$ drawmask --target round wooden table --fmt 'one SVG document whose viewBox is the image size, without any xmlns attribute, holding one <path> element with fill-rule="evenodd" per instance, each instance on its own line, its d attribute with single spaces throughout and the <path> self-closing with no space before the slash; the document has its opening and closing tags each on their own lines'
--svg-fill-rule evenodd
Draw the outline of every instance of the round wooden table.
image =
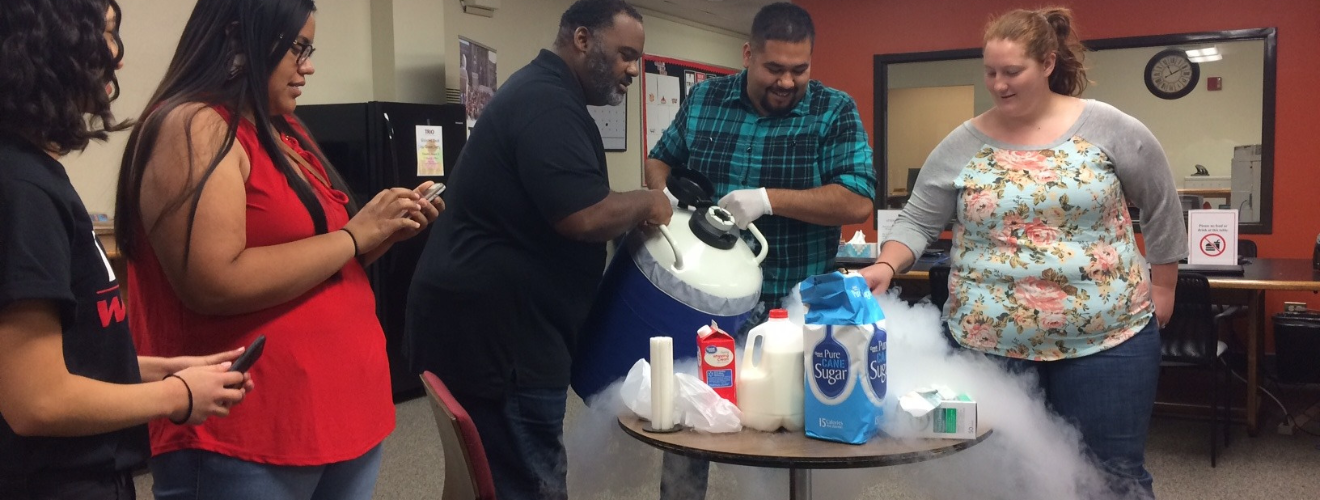
<svg viewBox="0 0 1320 500">
<path fill-rule="evenodd" d="M 808 438 L 803 432 L 788 432 L 768 433 L 752 430 L 735 433 L 712 434 L 686 430 L 670 433 L 653 433 L 642 430 L 649 422 L 634 416 L 621 416 L 618 423 L 625 433 L 642 442 L 662 450 L 690 457 L 716 462 L 759 467 L 790 469 L 790 499 L 811 499 L 811 470 L 878 467 L 920 462 L 949 455 L 968 448 L 982 441 L 993 432 L 989 428 L 979 427 L 975 439 L 964 440 L 942 439 L 893 439 L 879 436 L 861 445 L 852 445 Z"/>
</svg>

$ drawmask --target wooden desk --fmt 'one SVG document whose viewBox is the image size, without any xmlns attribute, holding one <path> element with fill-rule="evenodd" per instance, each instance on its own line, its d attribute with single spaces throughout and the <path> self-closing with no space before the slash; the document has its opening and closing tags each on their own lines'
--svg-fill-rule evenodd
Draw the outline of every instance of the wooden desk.
<svg viewBox="0 0 1320 500">
<path fill-rule="evenodd" d="M 985 427 L 979 428 L 975 440 L 934 439 L 914 439 L 902 440 L 878 436 L 859 446 L 813 439 L 800 432 L 766 433 L 747 429 L 739 433 L 711 434 L 687 430 L 670 433 L 653 433 L 642 430 L 647 422 L 635 416 L 621 416 L 618 423 L 625 433 L 642 442 L 659 449 L 690 457 L 723 463 L 790 470 L 790 499 L 807 499 L 811 498 L 810 473 L 811 469 L 836 469 L 877 467 L 919 462 L 953 454 L 983 441 L 992 431 Z"/>
<path fill-rule="evenodd" d="M 1264 350 L 1264 332 L 1266 324 L 1264 297 L 1266 291 L 1305 291 L 1320 292 L 1320 273 L 1315 272 L 1310 261 L 1306 259 L 1279 259 L 1249 258 L 1242 276 L 1208 276 L 1212 298 L 1216 303 L 1246 305 L 1249 309 L 1248 329 L 1246 421 L 1249 435 L 1255 436 L 1259 433 L 1260 379 L 1260 359 Z"/>
<path fill-rule="evenodd" d="M 1320 273 L 1315 272 L 1310 261 L 1306 259 L 1284 259 L 1248 258 L 1242 276 L 1207 276 L 1215 303 L 1247 306 L 1250 312 L 1247 331 L 1247 372 L 1246 422 L 1249 435 L 1255 436 L 1259 432 L 1260 382 L 1260 361 L 1264 348 L 1264 332 L 1266 325 L 1264 297 L 1266 291 L 1305 291 L 1320 292 Z M 895 281 L 914 283 L 924 287 L 929 278 L 930 265 L 919 263 L 914 268 L 895 277 Z"/>
</svg>

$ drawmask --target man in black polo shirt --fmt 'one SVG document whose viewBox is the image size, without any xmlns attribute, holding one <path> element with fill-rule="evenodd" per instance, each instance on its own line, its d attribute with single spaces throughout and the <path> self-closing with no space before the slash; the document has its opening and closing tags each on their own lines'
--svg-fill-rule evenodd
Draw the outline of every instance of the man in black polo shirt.
<svg viewBox="0 0 1320 500">
<path fill-rule="evenodd" d="M 435 223 L 410 288 L 406 327 L 412 368 L 437 373 L 476 422 L 501 499 L 566 498 L 566 456 L 562 442 L 563 423 L 572 359 L 579 333 L 604 271 L 605 242 L 640 224 L 667 224 L 673 211 L 662 191 L 642 190 L 620 193 L 610 191 L 602 140 L 586 105 L 619 104 L 637 73 L 644 40 L 641 14 L 621 0 L 579 0 L 563 14 L 553 51 L 544 50 L 502 86 L 481 115 L 450 178 L 446 210 Z"/>
</svg>

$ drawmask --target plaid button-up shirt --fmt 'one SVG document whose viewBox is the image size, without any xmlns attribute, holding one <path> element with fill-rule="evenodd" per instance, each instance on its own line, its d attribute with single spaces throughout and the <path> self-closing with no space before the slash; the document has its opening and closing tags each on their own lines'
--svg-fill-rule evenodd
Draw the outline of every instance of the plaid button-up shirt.
<svg viewBox="0 0 1320 500">
<path fill-rule="evenodd" d="M 746 70 L 738 74 L 712 79 L 693 87 L 672 123 L 648 155 L 673 167 L 686 167 L 707 176 L 715 188 L 716 202 L 730 191 L 762 187 L 801 190 L 836 184 L 869 199 L 874 199 L 876 182 L 872 151 L 853 99 L 844 93 L 810 80 L 805 97 L 785 115 L 760 117 L 746 93 Z M 771 214 L 755 221 L 771 248 L 763 264 L 763 297 L 781 298 L 803 279 L 832 269 L 840 238 L 840 227 L 818 225 Z"/>
</svg>

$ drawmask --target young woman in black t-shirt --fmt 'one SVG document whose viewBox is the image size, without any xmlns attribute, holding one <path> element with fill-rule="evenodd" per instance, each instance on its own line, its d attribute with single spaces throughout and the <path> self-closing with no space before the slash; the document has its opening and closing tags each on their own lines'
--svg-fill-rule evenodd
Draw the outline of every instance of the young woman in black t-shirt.
<svg viewBox="0 0 1320 500">
<path fill-rule="evenodd" d="M 149 456 L 145 422 L 164 417 L 180 424 L 198 424 L 213 416 L 225 416 L 253 385 L 245 375 L 225 371 L 242 349 L 202 357 L 168 358 L 137 357 L 129 334 L 119 284 L 94 234 L 89 215 L 56 157 L 85 148 L 92 139 L 105 140 L 108 132 L 126 128 L 110 114 L 110 102 L 118 91 L 113 72 L 121 66 L 122 48 L 118 35 L 119 7 L 113 0 L 3 0 L 0 4 L 0 121 L 0 494 L 6 498 L 135 498 L 130 472 Z"/>
</svg>

